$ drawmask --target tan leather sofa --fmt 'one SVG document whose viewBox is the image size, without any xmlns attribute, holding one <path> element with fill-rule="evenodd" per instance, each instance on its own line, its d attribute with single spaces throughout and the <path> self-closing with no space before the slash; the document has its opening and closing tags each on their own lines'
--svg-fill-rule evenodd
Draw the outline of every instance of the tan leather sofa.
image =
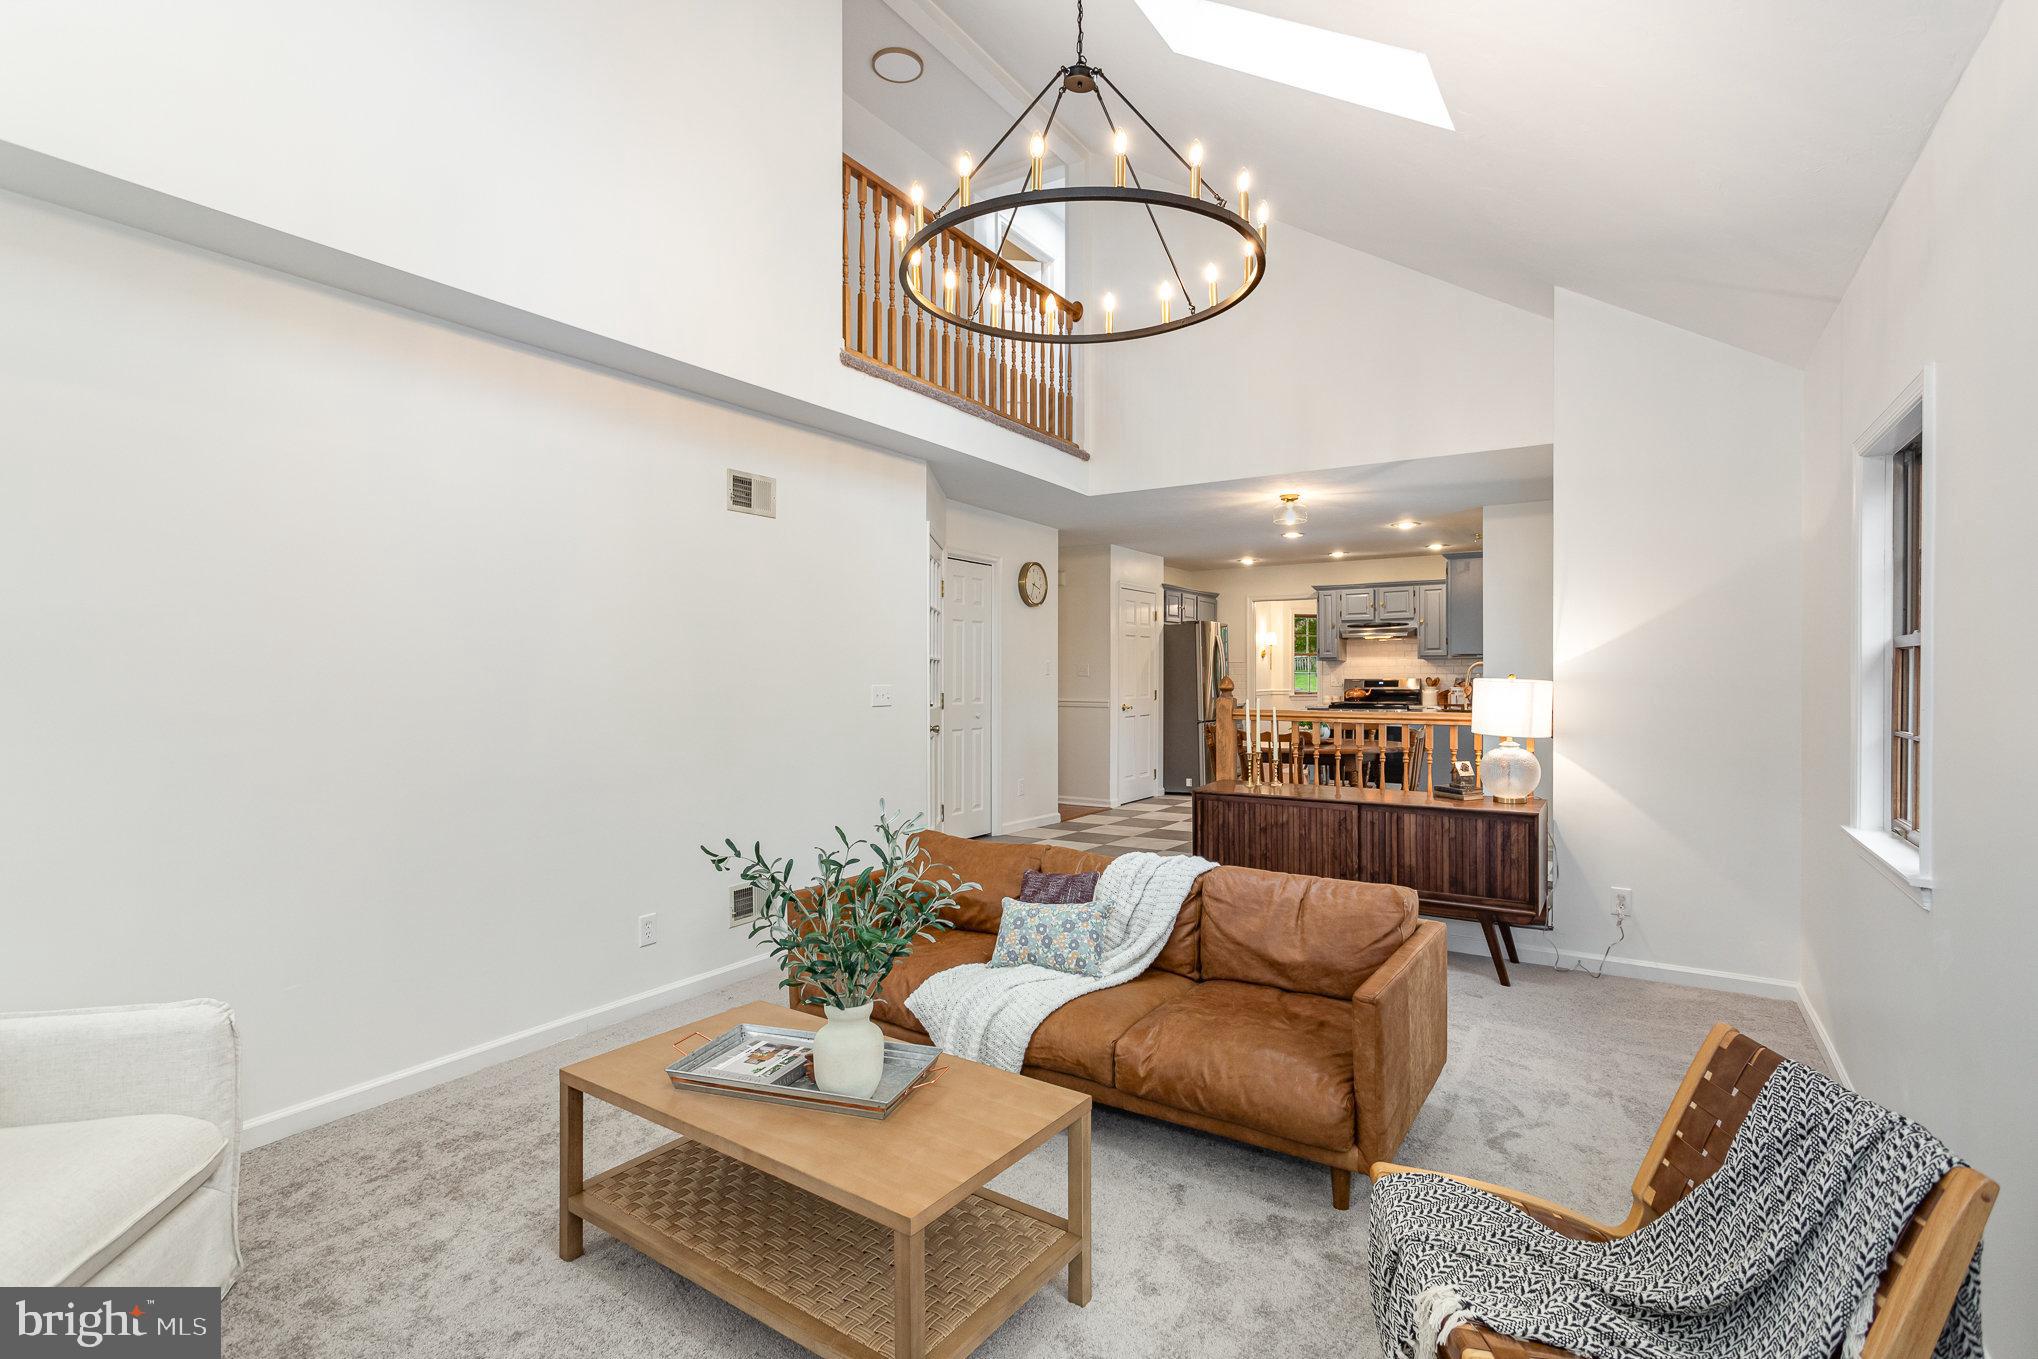
<svg viewBox="0 0 2038 1359">
<path fill-rule="evenodd" d="M 1404 888 L 1220 866 L 1199 878 L 1154 966 L 1130 983 L 1084 996 L 1054 1012 L 1034 1034 L 1023 1071 L 1031 1077 L 1088 1093 L 1099 1102 L 1330 1166 L 1334 1205 L 1348 1207 L 1351 1172 L 1392 1156 L 1437 1078 L 1446 1058 L 1446 938 L 1443 924 L 1418 921 L 1416 894 Z M 926 833 L 922 853 L 982 887 L 960 897 L 953 929 L 919 942 L 884 982 L 873 1016 L 889 1033 L 912 1042 L 930 1040 L 904 1001 L 925 978 L 948 967 L 990 960 L 1005 897 L 1018 897 L 1026 869 L 1060 873 L 1102 870 L 1108 858 L 1053 846 L 997 844 Z"/>
</svg>

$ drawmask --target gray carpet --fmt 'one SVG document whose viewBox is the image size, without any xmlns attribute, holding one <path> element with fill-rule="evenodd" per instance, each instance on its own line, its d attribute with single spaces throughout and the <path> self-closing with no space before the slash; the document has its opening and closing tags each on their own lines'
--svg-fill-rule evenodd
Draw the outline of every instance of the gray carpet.
<svg viewBox="0 0 2038 1359">
<path fill-rule="evenodd" d="M 562 1064 L 774 992 L 763 982 L 700 998 L 271 1144 L 245 1157 L 242 1214 L 247 1270 L 224 1304 L 225 1353 L 235 1356 L 779 1356 L 805 1351 L 589 1226 L 584 1258 L 567 1264 L 556 1256 L 556 1069 Z M 1325 1169 L 1104 1108 L 1094 1123 L 1094 1301 L 1079 1310 L 1055 1286 L 1036 1295 L 977 1352 L 989 1356 L 1379 1356 L 1367 1295 L 1363 1183 L 1348 1213 L 1331 1210 Z M 1817 1061 L 1816 1045 L 1795 1005 L 1653 983 L 1520 966 L 1513 989 L 1500 989 L 1484 960 L 1452 959 L 1450 1063 L 1398 1159 L 1521 1187 L 1609 1220 L 1623 1216 L 1635 1167 L 1691 1055 L 1711 1023 L 1725 1019 L 1793 1058 Z M 655 1145 L 665 1133 L 590 1099 L 585 1157 L 590 1173 Z M 1006 1192 L 1058 1209 L 1064 1187 L 1059 1139 L 995 1181 Z"/>
</svg>

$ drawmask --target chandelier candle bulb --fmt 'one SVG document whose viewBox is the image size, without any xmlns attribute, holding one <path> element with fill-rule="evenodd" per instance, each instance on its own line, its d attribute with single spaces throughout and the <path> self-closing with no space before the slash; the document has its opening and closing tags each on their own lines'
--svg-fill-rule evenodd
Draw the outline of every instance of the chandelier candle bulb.
<svg viewBox="0 0 2038 1359">
<path fill-rule="evenodd" d="M 1255 224 L 1263 240 L 1265 240 L 1270 226 L 1271 210 L 1269 202 L 1263 199 L 1258 205 L 1255 215 Z"/>
<path fill-rule="evenodd" d="M 1102 302 L 1104 310 L 1104 331 L 1108 334 L 1114 332 L 1114 320 L 1117 301 L 1115 293 L 1108 292 L 1103 295 Z"/>
<path fill-rule="evenodd" d="M 916 181 L 909 186 L 909 195 L 913 210 L 913 225 L 916 232 L 925 225 L 924 216 L 924 191 L 922 185 Z"/>
<path fill-rule="evenodd" d="M 1241 218 L 1250 219 L 1250 189 L 1251 179 L 1249 170 L 1242 169 L 1236 179 L 1237 210 Z"/>
<path fill-rule="evenodd" d="M 1126 187 L 1127 175 L 1128 137 L 1123 129 L 1114 130 L 1113 141 L 1114 165 L 1114 186 L 1120 188 Z"/>
<path fill-rule="evenodd" d="M 1249 239 L 1242 243 L 1242 252 L 1244 256 L 1243 278 L 1246 283 L 1250 283 L 1256 274 L 1257 254 L 1254 243 Z"/>
<path fill-rule="evenodd" d="M 893 233 L 897 242 L 902 246 L 909 234 L 909 228 L 903 212 L 895 212 L 893 224 Z"/>
<path fill-rule="evenodd" d="M 957 273 L 951 266 L 944 273 L 945 306 L 948 311 L 953 313 L 956 305 Z"/>
<path fill-rule="evenodd" d="M 913 289 L 918 290 L 921 286 L 921 249 L 915 248 L 909 254 L 910 276 Z"/>
<path fill-rule="evenodd" d="M 1208 304 L 1213 307 L 1217 305 L 1218 299 L 1218 286 L 1219 272 L 1217 264 L 1207 262 L 1203 272 L 1203 276 L 1208 288 Z"/>
<path fill-rule="evenodd" d="M 1029 190 L 1037 192 L 1044 187 L 1044 167 L 1045 141 L 1042 135 L 1036 134 L 1030 139 L 1029 148 L 1031 164 Z"/>
<path fill-rule="evenodd" d="M 1202 192 L 1202 167 L 1204 156 L 1204 149 L 1199 139 L 1190 144 L 1186 157 L 1190 168 L 1190 178 L 1189 197 L 1200 197 Z"/>
<path fill-rule="evenodd" d="M 1164 281 L 1157 287 L 1157 297 L 1159 302 L 1161 325 L 1169 324 L 1171 311 L 1171 296 L 1168 284 Z"/>
<path fill-rule="evenodd" d="M 973 167 L 971 158 L 965 153 L 957 159 L 959 205 L 966 208 L 970 205 L 971 181 Z"/>
</svg>

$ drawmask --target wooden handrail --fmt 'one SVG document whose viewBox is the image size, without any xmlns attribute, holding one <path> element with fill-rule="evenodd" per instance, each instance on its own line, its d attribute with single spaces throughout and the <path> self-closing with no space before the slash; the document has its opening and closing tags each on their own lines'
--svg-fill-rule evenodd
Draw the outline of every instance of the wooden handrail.
<svg viewBox="0 0 2038 1359">
<path fill-rule="evenodd" d="M 900 216 L 912 227 L 910 195 L 847 155 L 843 156 L 843 346 L 845 360 L 929 389 L 948 400 L 977 408 L 999 422 L 1032 433 L 1083 457 L 1075 443 L 1074 370 L 1072 346 L 981 336 L 914 304 L 898 285 L 899 243 L 892 224 Z M 966 315 L 980 312 L 989 293 L 1011 299 L 1007 327 L 1064 333 L 1080 316 L 1080 307 L 1018 269 L 968 233 L 951 228 L 933 238 L 923 252 L 920 287 L 941 302 L 944 277 L 951 268 L 957 274 L 956 309 Z"/>
</svg>

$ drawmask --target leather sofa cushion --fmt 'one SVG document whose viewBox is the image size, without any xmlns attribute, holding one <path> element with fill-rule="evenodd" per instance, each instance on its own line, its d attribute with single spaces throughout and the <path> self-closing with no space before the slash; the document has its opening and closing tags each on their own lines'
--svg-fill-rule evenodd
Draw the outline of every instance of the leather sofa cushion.
<svg viewBox="0 0 2038 1359">
<path fill-rule="evenodd" d="M 91 1279 L 187 1198 L 221 1162 L 229 1143 L 211 1122 L 180 1114 L 158 1113 L 0 1128 L 0 1280 L 11 1286 L 78 1286 Z"/>
<path fill-rule="evenodd" d="M 1204 979 L 1242 982 L 1348 1001 L 1362 983 L 1414 933 L 1418 918 L 1416 894 L 1409 888 L 1221 866 L 1201 877 L 1201 974 Z"/>
<path fill-rule="evenodd" d="M 1025 1064 L 1089 1080 L 1104 1086 L 1115 1085 L 1115 1049 L 1122 1035 L 1157 1009 L 1191 990 L 1195 983 L 1171 973 L 1150 970 L 1129 983 L 1086 994 L 1054 1011 L 1035 1032 L 1025 1056 Z"/>
<path fill-rule="evenodd" d="M 939 932 L 933 939 L 916 939 L 908 956 L 899 960 L 881 984 L 872 1013 L 874 1019 L 925 1037 L 925 1029 L 904 1003 L 926 978 L 937 972 L 968 963 L 986 963 L 991 959 L 996 935 L 962 928 Z"/>
<path fill-rule="evenodd" d="M 1147 1016 L 1119 1038 L 1116 1050 L 1116 1088 L 1148 1100 L 1328 1150 L 1342 1150 L 1355 1146 L 1357 1122 L 1353 1083 L 1353 1031 L 1351 1003 L 1232 981 L 1206 981 Z"/>
<path fill-rule="evenodd" d="M 1200 879 L 1183 903 L 1172 933 L 1150 967 L 1198 981 L 1199 928 L 1203 910 Z M 1046 846 L 1042 858 L 1042 871 L 1057 873 L 1100 871 L 1110 862 L 1111 857 L 1058 846 Z"/>
<path fill-rule="evenodd" d="M 1007 897 L 1017 898 L 1022 890 L 1024 871 L 1043 869 L 1043 847 L 1037 845 L 1003 844 L 961 838 L 930 831 L 919 836 L 919 853 L 930 862 L 954 870 L 939 876 L 949 883 L 975 882 L 981 886 L 959 896 L 951 917 L 960 929 L 996 934 L 1002 919 L 1002 901 Z"/>
</svg>

